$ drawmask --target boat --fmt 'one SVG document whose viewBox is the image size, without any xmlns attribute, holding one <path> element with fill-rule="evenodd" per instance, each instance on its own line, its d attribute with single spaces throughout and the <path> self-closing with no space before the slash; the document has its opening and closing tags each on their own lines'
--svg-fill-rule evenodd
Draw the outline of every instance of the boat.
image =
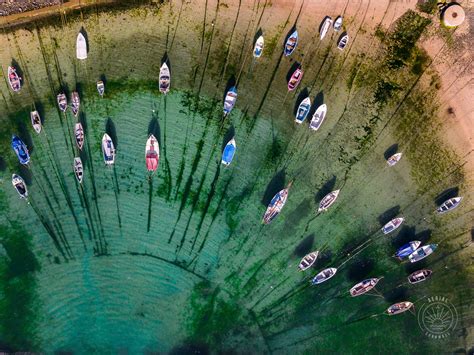
<svg viewBox="0 0 474 355">
<path fill-rule="evenodd" d="M 26 165 L 29 163 L 30 159 L 29 153 L 26 144 L 18 137 L 14 135 L 12 137 L 11 145 L 17 156 L 20 163 L 24 165 Z"/>
<path fill-rule="evenodd" d="M 34 129 L 38 134 L 41 132 L 42 128 L 41 118 L 40 117 L 38 111 L 35 110 L 30 113 L 31 122 Z"/>
<path fill-rule="evenodd" d="M 79 32 L 76 42 L 76 58 L 82 60 L 87 58 L 87 45 L 86 40 L 84 36 L 81 32 Z"/>
<path fill-rule="evenodd" d="M 320 35 L 320 40 L 323 40 L 327 33 L 333 22 L 331 18 L 328 16 L 327 16 L 324 21 L 322 25 L 321 24 Z"/>
<path fill-rule="evenodd" d="M 351 296 L 354 297 L 361 295 L 366 293 L 374 288 L 381 278 L 371 278 L 362 281 L 352 287 L 349 291 Z"/>
<path fill-rule="evenodd" d="M 65 112 L 67 109 L 67 99 L 65 94 L 63 93 L 61 93 L 57 95 L 57 101 L 59 109 L 63 112 Z"/>
<path fill-rule="evenodd" d="M 411 263 L 414 263 L 421 260 L 425 258 L 431 254 L 436 250 L 438 245 L 436 244 L 430 244 L 425 246 L 424 246 L 417 249 L 411 254 L 408 257 Z"/>
<path fill-rule="evenodd" d="M 337 44 L 337 48 L 340 50 L 344 50 L 344 49 L 347 45 L 349 37 L 347 34 L 345 34 L 341 36 Z"/>
<path fill-rule="evenodd" d="M 255 58 L 259 58 L 262 54 L 264 45 L 264 37 L 262 36 L 260 36 L 257 40 L 254 47 L 253 55 Z"/>
<path fill-rule="evenodd" d="M 21 88 L 21 77 L 17 74 L 16 70 L 13 66 L 9 66 L 8 69 L 8 78 L 9 84 L 11 88 L 14 92 L 19 92 Z"/>
<path fill-rule="evenodd" d="M 170 86 L 170 71 L 166 63 L 163 63 L 161 67 L 160 66 L 159 81 L 159 89 L 163 94 L 167 94 L 169 92 Z"/>
<path fill-rule="evenodd" d="M 318 284 L 320 284 L 328 280 L 334 276 L 336 274 L 337 270 L 336 268 L 327 268 L 318 273 L 312 280 L 311 282 L 313 285 Z"/>
<path fill-rule="evenodd" d="M 428 269 L 423 269 L 414 272 L 408 276 L 408 280 L 411 284 L 415 284 L 424 281 L 430 277 L 432 273 L 432 271 Z"/>
<path fill-rule="evenodd" d="M 298 67 L 292 75 L 288 83 L 288 89 L 289 91 L 293 91 L 299 84 L 302 78 L 303 72 L 300 67 L 299 69 Z"/>
<path fill-rule="evenodd" d="M 333 26 L 334 30 L 335 31 L 337 32 L 342 28 L 343 18 L 342 16 L 338 16 L 334 22 Z"/>
<path fill-rule="evenodd" d="M 300 124 L 305 120 L 309 113 L 311 106 L 311 101 L 309 97 L 307 97 L 301 102 L 298 108 L 295 121 L 296 123 Z"/>
<path fill-rule="evenodd" d="M 319 129 L 323 122 L 325 118 L 327 110 L 327 104 L 323 104 L 318 107 L 316 111 L 313 115 L 309 126 L 310 128 L 311 129 L 316 131 Z"/>
<path fill-rule="evenodd" d="M 83 165 L 80 157 L 75 157 L 74 160 L 74 172 L 77 179 L 79 183 L 82 183 L 83 177 Z"/>
<path fill-rule="evenodd" d="M 280 191 L 274 196 L 270 202 L 264 215 L 262 223 L 265 224 L 269 224 L 281 211 L 285 204 L 287 200 L 288 195 L 288 191 L 291 185 L 291 182 L 286 188 Z"/>
<path fill-rule="evenodd" d="M 103 81 L 101 80 L 99 81 L 97 81 L 96 88 L 97 86 L 97 90 L 100 96 L 103 96 L 105 91 L 105 86 Z"/>
<path fill-rule="evenodd" d="M 115 156 L 115 151 L 113 142 L 109 135 L 106 132 L 103 136 L 102 141 L 102 149 L 105 165 L 110 165 L 114 164 Z"/>
<path fill-rule="evenodd" d="M 75 91 L 73 91 L 71 97 L 71 109 L 74 116 L 77 117 L 79 112 L 80 102 L 79 94 Z"/>
<path fill-rule="evenodd" d="M 285 56 L 290 56 L 294 51 L 298 43 L 298 33 L 296 29 L 290 36 L 287 40 L 285 44 L 284 52 Z"/>
<path fill-rule="evenodd" d="M 16 174 L 12 174 L 12 183 L 14 187 L 20 196 L 20 198 L 22 198 L 26 199 L 28 196 L 28 192 L 25 181 L 24 181 L 22 177 Z"/>
<path fill-rule="evenodd" d="M 381 229 L 384 234 L 388 234 L 399 228 L 402 223 L 404 222 L 404 218 L 400 217 L 398 218 L 392 219 L 392 220 L 385 224 L 383 228 Z"/>
<path fill-rule="evenodd" d="M 456 197 L 449 199 L 443 203 L 439 208 L 438 206 L 437 212 L 440 214 L 442 214 L 454 209 L 459 205 L 462 199 L 462 197 Z"/>
<path fill-rule="evenodd" d="M 387 164 L 391 167 L 398 163 L 398 162 L 401 158 L 402 157 L 402 153 L 396 153 L 387 159 Z"/>
<path fill-rule="evenodd" d="M 336 200 L 340 191 L 341 190 L 335 190 L 326 195 L 321 201 L 319 205 L 318 212 L 321 212 L 327 210 Z"/>
<path fill-rule="evenodd" d="M 153 134 L 150 134 L 148 139 L 146 143 L 145 156 L 147 170 L 152 172 L 156 171 L 157 168 L 159 163 L 160 153 L 159 148 L 159 144 L 157 140 Z"/>
<path fill-rule="evenodd" d="M 76 143 L 80 151 L 81 150 L 82 150 L 84 142 L 84 133 L 82 125 L 79 121 L 78 123 L 75 124 L 75 137 Z"/>
<path fill-rule="evenodd" d="M 404 245 L 398 249 L 394 256 L 400 259 L 407 257 L 411 254 L 421 245 L 421 241 L 410 241 L 410 242 Z"/>
<path fill-rule="evenodd" d="M 315 262 L 316 261 L 319 254 L 319 251 L 315 251 L 313 252 L 312 252 L 303 257 L 298 267 L 302 271 L 304 271 L 311 267 Z"/>
<path fill-rule="evenodd" d="M 236 149 L 236 145 L 235 138 L 232 138 L 226 145 L 223 151 L 222 156 L 221 163 L 225 165 L 225 166 L 229 166 L 231 163 L 234 157 Z"/>
<path fill-rule="evenodd" d="M 237 90 L 235 86 L 232 86 L 228 91 L 226 94 L 225 100 L 224 103 L 224 116 L 225 116 L 230 113 L 234 106 L 237 98 Z"/>
<path fill-rule="evenodd" d="M 408 301 L 406 301 L 402 302 L 396 303 L 390 306 L 386 311 L 387 314 L 390 315 L 394 315 L 402 313 L 409 310 L 412 306 L 413 308 L 413 303 Z"/>
</svg>

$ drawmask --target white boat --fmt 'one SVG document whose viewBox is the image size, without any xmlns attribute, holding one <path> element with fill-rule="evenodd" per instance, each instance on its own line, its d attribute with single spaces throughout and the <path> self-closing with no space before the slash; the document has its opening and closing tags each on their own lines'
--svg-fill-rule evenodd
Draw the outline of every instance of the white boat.
<svg viewBox="0 0 474 355">
<path fill-rule="evenodd" d="M 320 202 L 318 212 L 321 212 L 327 210 L 336 200 L 340 191 L 341 190 L 335 190 L 326 195 Z"/>
<path fill-rule="evenodd" d="M 102 141 L 102 149 L 104 161 L 106 165 L 113 165 L 115 160 L 115 156 L 116 152 L 115 151 L 113 142 L 109 135 L 106 132 L 103 136 Z"/>
<path fill-rule="evenodd" d="M 234 106 L 236 102 L 237 96 L 237 90 L 235 86 L 232 86 L 228 91 L 225 98 L 224 103 L 223 114 L 224 112 L 224 117 L 228 115 L 230 113 Z"/>
<path fill-rule="evenodd" d="M 332 20 L 329 16 L 327 17 L 326 17 L 321 27 L 320 34 L 320 40 L 323 40 L 332 24 Z"/>
<path fill-rule="evenodd" d="M 20 198 L 25 198 L 25 200 L 28 196 L 28 192 L 27 189 L 26 184 L 21 176 L 17 175 L 18 174 L 13 174 L 12 177 L 12 183 L 14 187 L 20 196 Z"/>
<path fill-rule="evenodd" d="M 405 302 L 400 302 L 392 305 L 387 309 L 386 313 L 389 315 L 394 315 L 402 313 L 409 310 L 412 306 L 413 308 L 413 303 L 408 301 L 403 301 Z"/>
<path fill-rule="evenodd" d="M 80 104 L 80 100 L 78 92 L 74 91 L 71 96 L 71 108 L 73 115 L 77 118 L 79 112 Z"/>
<path fill-rule="evenodd" d="M 402 223 L 404 222 L 404 218 L 400 217 L 398 218 L 392 219 L 392 220 L 385 224 L 383 228 L 382 227 L 382 231 L 384 234 L 388 234 L 399 228 Z"/>
<path fill-rule="evenodd" d="M 105 91 L 105 86 L 103 81 L 101 80 L 99 81 L 97 81 L 96 88 L 97 86 L 97 90 L 100 96 L 103 96 Z"/>
<path fill-rule="evenodd" d="M 145 158 L 146 162 L 147 170 L 152 172 L 156 171 L 157 167 L 158 167 L 160 155 L 159 144 L 157 140 L 153 134 L 150 134 L 148 139 L 146 143 L 145 154 Z"/>
<path fill-rule="evenodd" d="M 41 119 L 39 115 L 38 111 L 35 110 L 30 113 L 31 122 L 34 129 L 38 134 L 41 132 L 42 128 Z"/>
<path fill-rule="evenodd" d="M 402 156 L 402 153 L 396 153 L 387 159 L 387 164 L 391 167 L 398 163 Z"/>
<path fill-rule="evenodd" d="M 311 267 L 315 262 L 316 261 L 319 254 L 319 251 L 316 251 L 312 252 L 303 257 L 299 265 L 299 269 L 302 271 L 304 271 Z"/>
<path fill-rule="evenodd" d="M 344 34 L 339 40 L 337 46 L 338 49 L 340 50 L 344 50 L 344 49 L 347 45 L 349 37 L 347 34 Z"/>
<path fill-rule="evenodd" d="M 336 268 L 328 268 L 323 270 L 314 277 L 311 282 L 312 282 L 313 285 L 322 283 L 328 280 L 334 276 L 336 274 L 337 270 Z"/>
<path fill-rule="evenodd" d="M 310 123 L 309 128 L 316 131 L 319 129 L 323 122 L 325 118 L 327 111 L 327 104 L 323 104 L 318 107 L 316 111 L 313 115 Z"/>
<path fill-rule="evenodd" d="M 16 70 L 13 66 L 9 66 L 8 69 L 8 79 L 11 89 L 15 92 L 16 92 L 20 91 L 21 87 L 21 77 L 17 74 Z"/>
<path fill-rule="evenodd" d="M 83 128 L 81 123 L 80 122 L 75 124 L 75 137 L 76 143 L 80 151 L 81 150 L 82 150 L 84 142 L 84 133 Z"/>
<path fill-rule="evenodd" d="M 350 293 L 352 297 L 355 297 L 366 293 L 374 288 L 381 278 L 371 278 L 362 281 L 357 284 L 350 289 Z"/>
<path fill-rule="evenodd" d="M 306 97 L 300 104 L 297 111 L 295 121 L 296 123 L 300 124 L 305 120 L 309 113 L 311 106 L 311 101 L 309 97 Z"/>
<path fill-rule="evenodd" d="M 334 22 L 333 28 L 335 29 L 333 30 L 337 32 L 342 28 L 343 18 L 342 16 L 338 16 Z"/>
<path fill-rule="evenodd" d="M 81 32 L 79 32 L 76 42 L 76 58 L 82 60 L 87 58 L 87 45 L 86 40 L 84 36 Z"/>
<path fill-rule="evenodd" d="M 264 45 L 264 37 L 262 36 L 260 36 L 257 40 L 255 44 L 253 54 L 255 58 L 259 58 L 262 54 Z"/>
<path fill-rule="evenodd" d="M 75 157 L 74 160 L 74 172 L 77 179 L 79 183 L 82 183 L 83 177 L 83 165 L 81 160 L 80 157 Z"/>
<path fill-rule="evenodd" d="M 226 145 L 224 149 L 222 154 L 221 163 L 225 165 L 225 166 L 229 166 L 231 163 L 234 157 L 236 150 L 236 143 L 235 138 L 232 138 Z"/>
<path fill-rule="evenodd" d="M 409 284 L 414 284 L 427 280 L 431 275 L 433 270 L 423 269 L 414 272 L 408 276 L 408 281 L 411 283 Z"/>
<path fill-rule="evenodd" d="M 164 94 L 168 93 L 170 88 L 170 71 L 166 63 L 163 63 L 163 64 L 160 69 L 159 80 L 159 90 Z"/>
<path fill-rule="evenodd" d="M 441 214 L 445 213 L 456 208 L 460 203 L 462 199 L 462 197 L 455 197 L 450 199 L 449 199 L 442 204 L 437 210 L 438 213 Z"/>
<path fill-rule="evenodd" d="M 57 95 L 57 101 L 59 108 L 62 112 L 65 112 L 67 109 L 67 99 L 65 94 L 63 93 L 61 93 Z"/>
<path fill-rule="evenodd" d="M 436 244 L 431 244 L 419 248 L 409 255 L 409 259 L 411 263 L 414 263 L 421 260 L 425 258 L 431 254 L 435 251 L 438 245 Z"/>
</svg>

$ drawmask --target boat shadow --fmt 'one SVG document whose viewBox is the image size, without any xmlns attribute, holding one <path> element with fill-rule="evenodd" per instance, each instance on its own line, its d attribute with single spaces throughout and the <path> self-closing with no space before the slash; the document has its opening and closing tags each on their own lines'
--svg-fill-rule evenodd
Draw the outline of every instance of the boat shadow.
<svg viewBox="0 0 474 355">
<path fill-rule="evenodd" d="M 328 180 L 319 190 L 315 195 L 315 200 L 317 206 L 320 202 L 326 195 L 334 190 L 336 182 L 336 176 L 334 176 Z"/>
<path fill-rule="evenodd" d="M 304 238 L 295 248 L 292 254 L 298 257 L 303 257 L 312 251 L 315 235 L 316 234 L 312 233 L 311 234 Z"/>
<path fill-rule="evenodd" d="M 33 181 L 33 177 L 32 170 L 30 169 L 26 166 L 19 163 L 18 162 L 16 171 L 18 171 L 18 174 L 23 178 L 25 182 L 28 186 L 32 185 Z"/>
<path fill-rule="evenodd" d="M 439 194 L 435 197 L 434 201 L 436 204 L 438 206 L 445 202 L 446 200 L 459 196 L 459 187 L 456 186 L 456 187 L 449 188 L 445 190 Z"/>
<path fill-rule="evenodd" d="M 292 76 L 297 69 L 301 67 L 301 64 L 297 61 L 295 61 L 291 66 L 287 73 L 286 78 L 286 80 L 287 84 L 290 80 Z"/>
<path fill-rule="evenodd" d="M 424 230 L 416 234 L 416 228 L 409 226 L 402 226 L 398 234 L 392 239 L 391 243 L 393 247 L 397 249 L 411 241 L 418 240 L 423 244 L 425 244 L 431 239 L 432 231 L 429 229 Z"/>
<path fill-rule="evenodd" d="M 158 141 L 158 145 L 161 146 L 161 130 L 159 122 L 157 118 L 155 117 L 153 117 L 150 121 L 148 127 L 148 136 L 151 134 L 153 134 L 157 140 Z"/>
<path fill-rule="evenodd" d="M 5 160 L 1 155 L 0 158 L 0 171 L 4 172 L 5 170 L 6 172 L 7 164 Z"/>
<path fill-rule="evenodd" d="M 406 301 L 408 296 L 408 291 L 407 287 L 403 286 L 402 286 L 390 290 L 384 293 L 383 294 L 384 300 L 392 304 L 397 302 Z"/>
<path fill-rule="evenodd" d="M 166 63 L 170 72 L 170 76 L 172 71 L 170 60 L 167 52 L 166 50 L 162 58 L 161 59 L 160 64 L 161 62 L 160 67 L 165 63 Z"/>
<path fill-rule="evenodd" d="M 384 225 L 393 219 L 400 214 L 400 206 L 398 205 L 387 210 L 378 216 L 378 220 L 382 227 Z"/>
<path fill-rule="evenodd" d="M 113 142 L 115 149 L 117 149 L 118 145 L 118 139 L 115 125 L 112 119 L 110 118 L 111 117 L 107 118 L 105 130 L 108 135 L 109 135 Z"/>
<path fill-rule="evenodd" d="M 253 40 L 253 48 L 254 48 L 257 41 L 259 37 L 263 35 L 263 32 L 261 27 L 260 27 L 255 34 Z"/>
<path fill-rule="evenodd" d="M 311 118 L 314 114 L 319 106 L 321 106 L 324 102 L 324 94 L 321 90 L 315 97 L 309 112 L 308 115 Z"/>
<path fill-rule="evenodd" d="M 45 121 L 45 114 L 44 105 L 39 101 L 35 101 L 34 104 L 34 108 L 38 113 L 40 117 L 41 124 L 44 125 Z"/>
<path fill-rule="evenodd" d="M 17 131 L 17 135 L 26 145 L 29 153 L 31 157 L 31 155 L 34 150 L 34 147 L 32 138 L 30 132 L 28 128 L 29 124 L 26 123 L 24 119 L 17 118 L 16 121 Z M 28 123 L 30 123 L 30 120 L 28 120 Z M 28 118 L 29 116 L 29 111 L 28 113 Z"/>
<path fill-rule="evenodd" d="M 285 169 L 282 169 L 274 175 L 274 176 L 267 186 L 263 196 L 261 202 L 265 207 L 267 207 L 273 197 L 280 191 L 285 188 L 285 180 L 286 174 Z"/>
<path fill-rule="evenodd" d="M 374 263 L 372 259 L 364 258 L 359 258 L 351 262 L 346 273 L 347 279 L 352 282 L 357 283 L 361 281 L 366 278 L 370 275 L 374 268 Z"/>
<path fill-rule="evenodd" d="M 231 125 L 224 136 L 223 139 L 221 147 L 221 151 L 222 153 L 224 149 L 227 144 L 235 135 L 235 129 L 234 125 Z"/>
<path fill-rule="evenodd" d="M 79 114 L 78 121 L 82 126 L 85 138 L 83 139 L 88 139 L 86 138 L 87 126 L 87 120 L 86 115 L 85 113 L 81 111 Z M 79 156 L 84 166 L 89 159 L 86 149 L 85 150 L 83 146 L 83 149 L 79 151 Z"/>
<path fill-rule="evenodd" d="M 393 155 L 397 153 L 399 147 L 398 143 L 396 143 L 387 148 L 388 149 L 384 152 L 384 156 L 385 160 L 387 160 Z"/>
<path fill-rule="evenodd" d="M 15 68 L 17 74 L 22 78 L 21 83 L 22 87 L 24 84 L 24 77 L 23 72 L 19 63 L 13 58 L 12 58 L 11 62 L 11 66 Z"/>
<path fill-rule="evenodd" d="M 296 116 L 298 109 L 299 106 L 303 100 L 309 96 L 309 92 L 307 87 L 305 87 L 299 94 L 296 100 L 293 112 L 293 115 Z"/>
</svg>

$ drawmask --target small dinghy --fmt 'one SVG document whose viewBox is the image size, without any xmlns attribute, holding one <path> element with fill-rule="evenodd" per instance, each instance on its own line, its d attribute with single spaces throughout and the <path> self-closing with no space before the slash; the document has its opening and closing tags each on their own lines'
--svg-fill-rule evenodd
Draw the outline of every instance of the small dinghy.
<svg viewBox="0 0 474 355">
<path fill-rule="evenodd" d="M 75 91 L 73 91 L 71 97 L 71 108 L 73 115 L 77 118 L 79 112 L 80 104 L 80 99 L 79 94 Z"/>
<path fill-rule="evenodd" d="M 414 272 L 408 276 L 408 280 L 411 284 L 415 284 L 424 281 L 430 277 L 432 273 L 432 271 L 427 269 L 423 269 Z"/>
<path fill-rule="evenodd" d="M 388 308 L 386 312 L 389 315 L 394 315 L 402 313 L 409 310 L 413 305 L 414 304 L 408 301 L 404 301 L 404 302 L 395 303 Z"/>
<path fill-rule="evenodd" d="M 347 34 L 345 34 L 341 36 L 337 44 L 337 48 L 340 50 L 344 50 L 347 45 L 349 37 Z"/>
<path fill-rule="evenodd" d="M 38 134 L 41 132 L 42 128 L 41 119 L 37 110 L 30 112 L 30 117 L 32 125 L 34 129 Z"/>
<path fill-rule="evenodd" d="M 102 141 L 102 149 L 105 165 L 110 165 L 114 164 L 115 156 L 115 151 L 113 142 L 109 135 L 106 132 L 103 136 Z"/>
<path fill-rule="evenodd" d="M 302 79 L 303 73 L 303 72 L 300 67 L 299 69 L 298 67 L 292 75 L 288 83 L 288 90 L 291 91 L 292 91 L 298 86 Z"/>
<path fill-rule="evenodd" d="M 86 40 L 84 36 L 81 32 L 79 32 L 76 42 L 76 58 L 82 60 L 87 58 L 87 45 Z"/>
<path fill-rule="evenodd" d="M 105 91 L 105 87 L 104 82 L 100 80 L 101 81 L 98 81 L 96 85 L 97 89 L 98 92 L 100 96 L 103 96 Z"/>
<path fill-rule="evenodd" d="M 337 32 L 342 28 L 343 18 L 342 16 L 338 16 L 334 22 L 333 28 L 335 29 L 333 30 Z"/>
<path fill-rule="evenodd" d="M 316 261 L 319 254 L 319 251 L 314 251 L 316 252 L 312 252 L 303 257 L 303 258 L 298 266 L 301 271 L 304 271 L 311 267 L 315 262 Z"/>
<path fill-rule="evenodd" d="M 381 229 L 384 234 L 388 234 L 399 228 L 402 223 L 404 222 L 404 218 L 400 217 L 401 218 L 397 218 L 393 219 L 386 224 L 385 224 L 383 228 Z"/>
<path fill-rule="evenodd" d="M 81 123 L 80 122 L 75 124 L 75 137 L 76 143 L 80 151 L 81 150 L 82 150 L 84 142 L 84 133 L 83 128 Z"/>
<path fill-rule="evenodd" d="M 316 111 L 313 115 L 309 126 L 310 128 L 311 129 L 316 131 L 319 129 L 323 122 L 325 118 L 327 110 L 327 104 L 323 104 L 318 107 Z"/>
<path fill-rule="evenodd" d="M 323 40 L 327 33 L 333 22 L 331 18 L 328 16 L 327 16 L 324 21 L 322 25 L 321 24 L 320 35 L 320 40 Z"/>
<path fill-rule="evenodd" d="M 224 103 L 224 107 L 223 112 L 224 112 L 224 116 L 226 116 L 230 113 L 234 106 L 237 98 L 237 90 L 235 86 L 232 86 L 228 91 L 226 95 Z"/>
<path fill-rule="evenodd" d="M 300 124 L 305 120 L 309 113 L 311 106 L 311 101 L 309 97 L 307 97 L 301 102 L 298 108 L 295 121 L 296 123 Z"/>
<path fill-rule="evenodd" d="M 462 197 L 456 197 L 449 199 L 442 204 L 437 210 L 438 213 L 441 214 L 445 213 L 454 209 L 459 206 L 460 203 L 462 199 Z"/>
<path fill-rule="evenodd" d="M 29 153 L 26 144 L 18 137 L 14 135 L 12 137 L 11 145 L 17 156 L 20 163 L 24 165 L 26 165 L 29 163 L 30 159 Z"/>
<path fill-rule="evenodd" d="M 410 241 L 410 242 L 404 245 L 398 249 L 394 256 L 395 257 L 399 258 L 401 260 L 406 257 L 407 257 L 411 254 L 421 245 L 421 241 Z"/>
<path fill-rule="evenodd" d="M 19 92 L 21 88 L 21 77 L 17 74 L 16 70 L 13 66 L 9 66 L 8 69 L 8 78 L 9 84 L 11 88 L 14 92 Z"/>
<path fill-rule="evenodd" d="M 291 186 L 291 182 L 286 188 L 280 191 L 274 196 L 270 202 L 264 215 L 262 223 L 265 224 L 269 224 L 281 211 L 285 204 L 287 200 L 288 195 L 288 191 Z"/>
<path fill-rule="evenodd" d="M 396 153 L 387 159 L 387 164 L 391 167 L 398 163 L 402 156 L 402 153 Z"/>
<path fill-rule="evenodd" d="M 254 47 L 253 55 L 255 58 L 259 58 L 262 54 L 264 45 L 264 37 L 262 36 L 260 36 L 257 40 Z"/>
<path fill-rule="evenodd" d="M 63 93 L 61 93 L 57 95 L 57 101 L 59 109 L 63 112 L 65 112 L 67 109 L 67 99 L 65 94 Z"/>
<path fill-rule="evenodd" d="M 290 36 L 286 42 L 285 45 L 284 52 L 285 56 L 289 56 L 292 54 L 296 47 L 298 43 L 298 32 L 295 30 Z"/>
<path fill-rule="evenodd" d="M 436 244 L 431 244 L 419 248 L 409 255 L 409 259 L 411 263 L 414 263 L 421 260 L 425 258 L 431 254 L 436 250 L 438 245 Z"/>
<path fill-rule="evenodd" d="M 12 177 L 12 183 L 14 187 L 20 196 L 20 198 L 24 198 L 25 200 L 28 196 L 28 193 L 26 185 L 22 177 L 16 174 L 13 174 Z"/>
<path fill-rule="evenodd" d="M 170 86 L 170 71 L 166 63 L 163 63 L 160 69 L 159 78 L 159 89 L 163 94 L 167 94 L 169 92 Z"/>
<path fill-rule="evenodd" d="M 336 274 L 337 270 L 336 268 L 328 268 L 323 270 L 314 277 L 311 282 L 313 285 L 320 284 L 328 280 L 334 276 Z"/>
<path fill-rule="evenodd" d="M 146 143 L 145 156 L 146 162 L 146 166 L 148 171 L 152 172 L 156 171 L 157 168 L 159 163 L 160 153 L 159 148 L 159 144 L 157 140 L 153 134 L 150 134 L 148 139 Z"/>
<path fill-rule="evenodd" d="M 355 297 L 366 293 L 374 288 L 381 278 L 371 278 L 362 281 L 357 284 L 351 288 L 349 292 L 352 297 Z"/>
<path fill-rule="evenodd" d="M 223 151 L 222 156 L 221 163 L 225 165 L 225 166 L 229 166 L 231 163 L 234 157 L 236 149 L 236 145 L 235 138 L 232 138 L 226 145 Z"/>
<path fill-rule="evenodd" d="M 340 191 L 341 190 L 335 190 L 326 195 L 321 201 L 319 205 L 318 212 L 321 212 L 327 210 L 336 200 Z"/>
<path fill-rule="evenodd" d="M 83 165 L 80 157 L 75 157 L 74 160 L 74 172 L 77 179 L 79 183 L 82 183 L 83 177 Z"/>
</svg>

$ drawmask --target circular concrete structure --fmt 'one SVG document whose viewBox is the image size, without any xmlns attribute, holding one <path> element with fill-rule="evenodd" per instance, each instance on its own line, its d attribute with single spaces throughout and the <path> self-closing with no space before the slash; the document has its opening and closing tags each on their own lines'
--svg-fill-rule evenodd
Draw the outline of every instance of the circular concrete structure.
<svg viewBox="0 0 474 355">
<path fill-rule="evenodd" d="M 446 7 L 442 14 L 442 20 L 445 25 L 449 27 L 456 27 L 462 24 L 465 18 L 465 13 L 462 7 L 458 4 L 453 4 Z"/>
</svg>

